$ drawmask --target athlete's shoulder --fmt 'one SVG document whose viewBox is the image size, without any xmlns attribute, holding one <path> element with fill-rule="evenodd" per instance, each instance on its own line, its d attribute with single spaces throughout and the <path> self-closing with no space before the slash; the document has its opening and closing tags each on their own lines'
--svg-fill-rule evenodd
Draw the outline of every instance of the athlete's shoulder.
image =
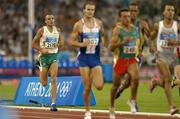
<svg viewBox="0 0 180 119">
<path fill-rule="evenodd" d="M 121 26 L 121 22 L 120 21 L 116 23 L 114 27 L 119 26 Z"/>
<path fill-rule="evenodd" d="M 113 28 L 113 32 L 116 33 L 118 33 L 120 30 L 121 29 L 123 28 L 121 24 L 117 25 Z"/>
<path fill-rule="evenodd" d="M 42 26 L 44 27 L 41 27 L 37 30 L 37 34 L 43 34 L 44 30 L 44 28 L 46 26 Z"/>
<path fill-rule="evenodd" d="M 76 23 L 75 21 L 74 27 L 79 28 L 81 28 L 83 25 L 82 19 L 78 20 Z"/>
<path fill-rule="evenodd" d="M 135 28 L 136 26 L 132 24 L 130 24 L 130 28 L 131 27 Z"/>
<path fill-rule="evenodd" d="M 146 20 L 142 19 L 140 19 L 140 22 L 141 26 L 147 25 L 148 23 Z"/>
<path fill-rule="evenodd" d="M 63 31 L 61 29 L 61 28 L 55 26 L 56 30 L 59 32 Z"/>
<path fill-rule="evenodd" d="M 130 24 L 130 27 L 134 29 L 138 29 L 137 26 L 136 26 L 132 24 Z"/>
<path fill-rule="evenodd" d="M 94 18 L 96 22 L 98 25 L 102 25 L 102 21 L 100 19 L 96 18 Z"/>
</svg>

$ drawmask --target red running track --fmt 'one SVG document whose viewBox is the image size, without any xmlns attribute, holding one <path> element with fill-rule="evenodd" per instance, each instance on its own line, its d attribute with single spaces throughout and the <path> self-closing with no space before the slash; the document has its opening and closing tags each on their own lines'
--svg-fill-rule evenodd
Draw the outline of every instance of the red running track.
<svg viewBox="0 0 180 119">
<path fill-rule="evenodd" d="M 64 110 L 60 110 L 56 112 L 52 112 L 46 109 L 47 110 L 43 109 L 39 108 L 40 109 L 34 109 L 12 108 L 14 109 L 10 109 L 8 114 L 7 116 L 13 119 L 83 119 L 84 117 L 84 111 L 78 111 Z M 168 115 L 166 116 L 156 115 L 147 115 L 149 114 L 145 115 L 131 114 L 117 113 L 116 115 L 116 119 L 180 119 L 180 118 L 176 116 L 172 116 Z M 98 112 L 92 111 L 92 119 L 109 119 L 109 114 L 106 112 Z"/>
</svg>

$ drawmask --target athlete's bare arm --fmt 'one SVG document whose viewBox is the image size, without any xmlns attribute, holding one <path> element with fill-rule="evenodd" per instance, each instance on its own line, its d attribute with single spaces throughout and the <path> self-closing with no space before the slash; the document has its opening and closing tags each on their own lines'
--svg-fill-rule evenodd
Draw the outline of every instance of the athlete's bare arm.
<svg viewBox="0 0 180 119">
<path fill-rule="evenodd" d="M 79 22 L 76 22 L 73 28 L 72 35 L 71 33 L 70 42 L 69 40 L 70 45 L 71 45 L 78 48 L 85 47 L 89 44 L 89 41 L 87 41 L 79 42 L 78 39 L 79 35 L 81 31 L 80 30 L 82 29 L 82 25 L 81 21 L 77 21 Z"/>
<path fill-rule="evenodd" d="M 150 38 L 150 30 L 149 26 L 147 22 L 143 20 L 141 20 L 141 26 L 142 28 L 140 29 L 144 29 L 144 32 L 147 37 Z"/>
<path fill-rule="evenodd" d="M 49 52 L 45 49 L 40 48 L 39 44 L 40 42 L 40 38 L 42 37 L 43 33 L 43 28 L 42 28 L 38 29 L 38 30 L 33 40 L 32 44 L 32 48 L 33 48 L 39 51 L 43 54 L 45 54 Z"/>
<path fill-rule="evenodd" d="M 155 38 L 156 38 L 158 33 L 159 25 L 158 23 L 155 23 L 153 27 L 153 29 L 150 36 L 151 36 L 150 39 L 150 45 L 149 43 L 150 52 L 153 53 L 155 52 L 155 47 L 156 49 L 155 42 Z"/>
<path fill-rule="evenodd" d="M 117 48 L 120 47 L 119 33 L 119 28 L 121 27 L 117 26 L 113 29 L 112 35 L 110 41 L 109 48 L 112 52 L 113 51 Z"/>
<path fill-rule="evenodd" d="M 96 19 L 96 20 L 100 27 L 101 37 L 103 47 L 106 47 L 106 43 L 107 44 L 105 31 L 102 23 L 100 20 Z"/>
</svg>

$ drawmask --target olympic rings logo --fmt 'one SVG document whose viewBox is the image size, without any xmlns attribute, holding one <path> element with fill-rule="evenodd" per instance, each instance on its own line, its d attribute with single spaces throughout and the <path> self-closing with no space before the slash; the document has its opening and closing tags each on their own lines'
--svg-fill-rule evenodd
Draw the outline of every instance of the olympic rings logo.
<svg viewBox="0 0 180 119">
<path fill-rule="evenodd" d="M 72 84 L 72 81 L 63 81 L 61 85 L 60 84 L 59 96 L 64 98 L 65 97 L 67 96 L 68 92 L 70 92 Z"/>
</svg>

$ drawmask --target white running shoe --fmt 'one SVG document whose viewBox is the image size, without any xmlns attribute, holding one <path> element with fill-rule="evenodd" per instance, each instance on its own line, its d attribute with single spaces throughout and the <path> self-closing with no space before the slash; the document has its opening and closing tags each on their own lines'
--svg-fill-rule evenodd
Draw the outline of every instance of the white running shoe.
<svg viewBox="0 0 180 119">
<path fill-rule="evenodd" d="M 115 119 L 115 113 L 114 109 L 111 109 L 110 107 L 109 112 L 109 118 L 111 119 Z"/>
<path fill-rule="evenodd" d="M 88 111 L 84 113 L 86 114 L 85 115 L 84 119 L 91 119 L 91 113 L 92 112 Z"/>
<path fill-rule="evenodd" d="M 128 100 L 127 103 L 129 105 L 130 109 L 131 112 L 134 113 L 138 112 L 138 106 L 136 100 Z"/>
</svg>

